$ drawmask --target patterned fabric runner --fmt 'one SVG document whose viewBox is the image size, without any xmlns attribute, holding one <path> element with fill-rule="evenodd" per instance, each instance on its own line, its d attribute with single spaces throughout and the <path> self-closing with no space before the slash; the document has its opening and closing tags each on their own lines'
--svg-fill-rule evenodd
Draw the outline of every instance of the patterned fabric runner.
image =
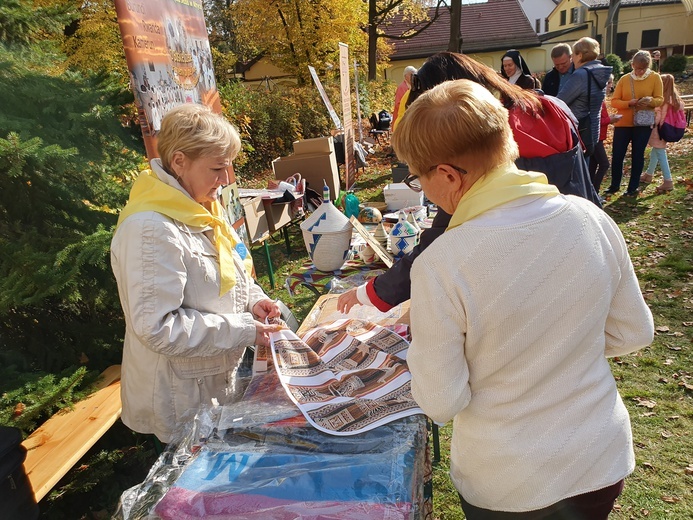
<svg viewBox="0 0 693 520">
<path fill-rule="evenodd" d="M 330 283 L 334 277 L 343 278 L 354 274 L 363 273 L 378 269 L 387 269 L 383 263 L 375 263 L 368 266 L 359 260 L 349 260 L 338 270 L 326 272 L 318 270 L 310 260 L 303 264 L 299 271 L 291 274 L 286 279 L 285 286 L 290 295 L 294 296 L 297 285 L 311 286 L 316 293 L 326 293 L 330 288 Z"/>
<path fill-rule="evenodd" d="M 352 435 L 366 431 L 400 418 L 423 412 L 416 404 L 411 394 L 411 376 L 405 360 L 409 343 L 395 332 L 371 322 L 350 319 L 342 320 L 308 331 L 302 340 L 287 328 L 271 335 L 271 345 L 275 366 L 281 382 L 290 398 L 299 408 L 310 424 L 322 431 L 336 435 Z"/>
</svg>

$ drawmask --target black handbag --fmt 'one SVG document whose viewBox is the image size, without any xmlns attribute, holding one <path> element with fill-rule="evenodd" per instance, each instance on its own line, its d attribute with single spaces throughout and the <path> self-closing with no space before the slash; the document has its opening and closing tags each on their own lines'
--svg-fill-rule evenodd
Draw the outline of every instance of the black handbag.
<svg viewBox="0 0 693 520">
<path fill-rule="evenodd" d="M 587 102 L 588 110 L 587 114 L 578 120 L 578 131 L 583 145 L 585 156 L 588 157 L 592 155 L 597 144 L 592 131 L 591 97 L 591 84 L 594 78 L 590 70 L 584 68 L 588 75 L 587 96 Z"/>
<path fill-rule="evenodd" d="M 11 427 L 0 426 L 0 503 L 3 509 L 2 518 L 8 520 L 35 520 L 39 514 L 39 509 L 36 503 L 31 485 L 26 474 L 23 464 L 26 457 L 26 450 L 21 444 L 22 437 L 19 429 Z"/>
</svg>

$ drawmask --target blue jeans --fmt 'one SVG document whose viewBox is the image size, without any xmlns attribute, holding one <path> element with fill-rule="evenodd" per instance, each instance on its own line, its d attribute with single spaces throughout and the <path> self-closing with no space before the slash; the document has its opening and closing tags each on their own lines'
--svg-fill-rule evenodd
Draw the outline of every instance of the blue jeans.
<svg viewBox="0 0 693 520">
<path fill-rule="evenodd" d="M 672 178 L 667 155 L 666 148 L 652 148 L 650 156 L 650 161 L 647 170 L 647 174 L 654 175 L 658 163 L 659 163 L 663 176 L 664 180 L 672 180 Z"/>
<path fill-rule="evenodd" d="M 637 190 L 644 165 L 644 154 L 652 129 L 644 126 L 636 126 L 632 127 L 615 127 L 614 131 L 612 151 L 612 175 L 610 191 L 619 191 L 623 173 L 623 164 L 629 143 L 631 145 L 631 158 L 632 160 L 630 178 L 627 191 L 630 192 Z"/>
</svg>

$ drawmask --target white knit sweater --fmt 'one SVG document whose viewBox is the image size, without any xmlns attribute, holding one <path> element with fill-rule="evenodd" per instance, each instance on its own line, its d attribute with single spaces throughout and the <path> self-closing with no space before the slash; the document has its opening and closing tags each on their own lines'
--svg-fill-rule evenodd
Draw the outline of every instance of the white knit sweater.
<svg viewBox="0 0 693 520">
<path fill-rule="evenodd" d="M 623 238 L 616 224 L 601 210 L 583 199 L 563 195 L 551 198 L 527 197 L 492 210 L 445 233 L 419 256 L 412 268 L 411 322 L 413 339 L 408 355 L 414 398 L 431 418 L 442 424 L 454 418 L 451 452 L 451 479 L 468 503 L 490 510 L 517 512 L 542 508 L 568 497 L 600 489 L 618 482 L 635 468 L 629 415 L 618 393 L 606 356 L 625 355 L 651 343 L 655 331 L 651 314 L 644 301 Z"/>
</svg>

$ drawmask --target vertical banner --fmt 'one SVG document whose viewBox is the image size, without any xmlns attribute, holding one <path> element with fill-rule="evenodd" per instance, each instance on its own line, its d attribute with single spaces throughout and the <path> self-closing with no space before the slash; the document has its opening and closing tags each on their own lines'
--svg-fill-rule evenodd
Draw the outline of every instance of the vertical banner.
<svg viewBox="0 0 693 520">
<path fill-rule="evenodd" d="M 356 98 L 357 114 L 357 121 L 359 133 L 359 143 L 363 145 L 363 136 L 362 119 L 360 103 L 359 83 L 358 68 L 358 64 L 356 60 L 354 60 L 354 67 L 355 89 Z"/>
<path fill-rule="evenodd" d="M 311 76 L 322 99 L 335 126 L 336 130 L 342 130 L 342 125 L 337 114 L 332 105 L 320 80 L 314 67 L 308 66 Z"/>
<path fill-rule="evenodd" d="M 202 103 L 221 113 L 221 107 L 215 81 L 212 59 L 202 7 L 202 0 L 114 0 L 135 101 L 137 106 L 148 158 L 158 157 L 156 146 L 156 135 L 160 129 L 161 119 L 168 110 L 178 105 L 189 102 Z"/>
<path fill-rule="evenodd" d="M 341 95 L 342 107 L 342 117 L 344 132 L 345 160 L 345 186 L 347 190 L 351 188 L 355 180 L 354 136 L 351 109 L 350 82 L 348 49 L 348 45 L 340 42 L 339 44 L 340 62 Z"/>
<path fill-rule="evenodd" d="M 206 105 L 221 114 L 221 104 L 215 81 L 211 50 L 208 39 L 201 0 L 114 0 L 115 6 L 140 124 L 143 135 L 147 156 L 150 160 L 159 156 L 156 144 L 156 140 L 163 117 L 171 108 L 186 103 L 198 103 Z M 227 209 L 240 207 L 235 177 L 230 169 L 230 189 L 223 201 Z M 238 216 L 237 212 L 228 212 L 229 219 L 239 234 L 247 243 L 247 236 L 242 215 Z"/>
</svg>

